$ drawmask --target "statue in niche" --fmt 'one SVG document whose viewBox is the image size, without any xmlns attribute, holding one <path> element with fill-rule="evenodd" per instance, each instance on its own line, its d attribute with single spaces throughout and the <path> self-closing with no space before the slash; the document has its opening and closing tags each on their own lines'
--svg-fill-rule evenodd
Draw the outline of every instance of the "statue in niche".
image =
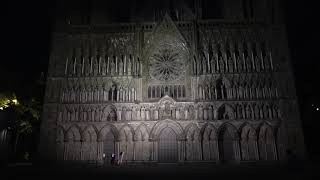
<svg viewBox="0 0 320 180">
<path fill-rule="evenodd" d="M 246 63 L 247 71 L 250 72 L 252 71 L 252 64 L 249 57 L 246 58 Z"/>
<path fill-rule="evenodd" d="M 110 72 L 111 76 L 113 76 L 115 72 L 115 64 L 113 60 L 111 63 Z"/>
<path fill-rule="evenodd" d="M 123 62 L 124 61 L 120 60 L 119 67 L 119 75 L 122 75 L 123 73 Z"/>
<path fill-rule="evenodd" d="M 251 111 L 251 107 L 252 106 L 248 105 L 246 107 L 246 115 L 247 119 L 251 119 L 252 118 L 251 115 L 252 109 Z"/>
<path fill-rule="evenodd" d="M 99 68 L 98 65 L 97 60 L 94 60 L 93 67 L 93 72 L 94 76 L 98 75 Z"/>
<path fill-rule="evenodd" d="M 98 102 L 99 100 L 99 88 L 97 85 L 94 90 L 94 97 L 93 101 Z"/>
<path fill-rule="evenodd" d="M 193 106 L 189 106 L 188 111 L 188 116 L 190 120 L 193 120 L 194 118 L 194 107 Z"/>
<path fill-rule="evenodd" d="M 132 64 L 131 63 L 131 59 L 129 59 L 128 62 L 127 67 L 127 71 L 128 75 L 131 75 L 131 68 Z"/>
<path fill-rule="evenodd" d="M 78 62 L 77 65 L 77 69 L 76 72 L 77 70 L 77 75 L 80 76 L 82 75 L 82 62 Z M 80 60 L 81 60 L 81 59 L 80 58 Z"/>
<path fill-rule="evenodd" d="M 220 72 L 224 72 L 225 66 L 225 62 L 224 64 L 223 58 L 220 58 L 219 63 L 220 68 L 219 66 L 220 70 Z"/>
<path fill-rule="evenodd" d="M 87 107 L 86 113 L 86 117 L 85 121 L 88 121 L 86 122 L 91 121 L 91 117 L 92 117 L 90 108 Z"/>
<path fill-rule="evenodd" d="M 229 72 L 233 72 L 234 70 L 233 64 L 234 66 L 232 59 L 231 58 L 228 60 Z"/>
<path fill-rule="evenodd" d="M 107 69 L 105 60 L 102 60 L 102 70 L 101 68 L 102 73 L 101 71 L 102 75 L 106 75 L 106 67 Z"/>
<path fill-rule="evenodd" d="M 214 57 L 211 62 L 211 69 L 212 73 L 216 73 L 217 71 L 217 61 Z"/>
<path fill-rule="evenodd" d="M 75 97 L 76 99 L 75 93 L 73 87 L 70 92 L 71 96 L 71 102 L 75 102 Z"/>
<path fill-rule="evenodd" d="M 171 117 L 171 113 L 170 102 L 165 102 L 164 109 L 162 112 L 162 117 L 165 118 L 170 118 Z"/>
<path fill-rule="evenodd" d="M 89 57 L 88 60 L 87 59 L 85 69 L 86 71 L 85 72 L 86 76 L 90 75 L 91 71 L 91 62 L 90 64 L 91 59 Z"/>
</svg>

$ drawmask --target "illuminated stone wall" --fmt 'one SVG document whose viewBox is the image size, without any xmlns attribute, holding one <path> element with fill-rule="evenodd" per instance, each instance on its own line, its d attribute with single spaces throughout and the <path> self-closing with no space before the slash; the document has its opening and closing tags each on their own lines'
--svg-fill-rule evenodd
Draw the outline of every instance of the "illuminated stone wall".
<svg viewBox="0 0 320 180">
<path fill-rule="evenodd" d="M 274 160 L 282 160 L 286 159 L 285 150 L 289 148 L 303 155 L 304 151 L 303 140 L 284 30 L 283 26 L 273 26 L 260 21 L 219 21 L 213 20 L 175 21 L 167 14 L 158 22 L 134 24 L 134 23 L 93 26 L 69 26 L 54 33 L 44 107 L 40 150 L 44 158 L 54 160 L 85 162 L 91 161 L 109 164 L 111 153 L 124 152 L 123 162 L 208 162 Z"/>
</svg>

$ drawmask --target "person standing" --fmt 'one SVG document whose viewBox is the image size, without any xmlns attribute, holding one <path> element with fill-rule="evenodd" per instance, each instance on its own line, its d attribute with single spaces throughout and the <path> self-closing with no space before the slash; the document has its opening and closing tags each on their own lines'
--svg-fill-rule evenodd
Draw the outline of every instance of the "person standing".
<svg viewBox="0 0 320 180">
<path fill-rule="evenodd" d="M 111 164 L 113 167 L 115 160 L 115 154 L 113 152 L 111 155 Z"/>
<path fill-rule="evenodd" d="M 124 153 L 122 152 L 119 153 L 118 165 L 121 165 L 122 163 Z"/>
</svg>

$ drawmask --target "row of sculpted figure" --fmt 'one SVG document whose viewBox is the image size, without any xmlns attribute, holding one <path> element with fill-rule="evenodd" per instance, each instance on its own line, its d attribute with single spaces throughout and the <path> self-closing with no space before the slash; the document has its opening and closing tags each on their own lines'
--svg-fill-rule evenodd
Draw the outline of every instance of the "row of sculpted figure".
<svg viewBox="0 0 320 180">
<path fill-rule="evenodd" d="M 95 86 L 79 87 L 81 86 L 67 87 L 63 89 L 62 89 L 60 101 L 64 103 L 82 103 L 103 102 L 109 101 L 118 102 L 133 102 L 138 99 L 137 98 L 137 93 L 135 88 L 133 87 L 119 87 L 118 85 L 114 84 L 111 87 Z"/>
<path fill-rule="evenodd" d="M 223 78 L 220 78 L 211 82 L 209 81 L 199 84 L 197 94 L 197 98 L 200 100 L 207 100 L 230 99 L 265 99 L 278 98 L 278 89 L 275 85 L 271 80 L 265 81 L 263 80 L 259 81 L 258 79 L 255 81 L 247 80 L 250 82 L 245 82 L 245 80 L 241 81 L 229 81 Z"/>
<path fill-rule="evenodd" d="M 82 77 L 83 76 L 140 76 L 142 69 L 142 64 L 139 58 L 135 57 L 132 55 L 128 55 L 100 56 L 102 55 L 92 56 L 80 55 L 80 57 L 73 56 L 66 58 L 65 65 L 65 75 L 70 76 Z"/>
<path fill-rule="evenodd" d="M 243 43 L 242 48 L 235 44 L 231 47 L 229 42 L 225 44 L 217 44 L 212 47 L 206 47 L 200 54 L 198 58 L 194 56 L 192 68 L 193 75 L 211 74 L 218 73 L 232 73 L 255 72 L 265 72 L 272 71 L 274 68 L 271 52 L 267 51 L 264 45 L 260 46 L 258 50 L 255 44 L 251 45 L 251 48 L 248 48 L 247 44 Z"/>
<path fill-rule="evenodd" d="M 76 106 L 73 105 L 65 106 L 59 110 L 58 121 L 73 122 L 84 122 L 117 121 L 126 121 L 137 120 L 139 121 L 158 120 L 170 118 L 176 120 L 226 120 L 239 120 L 244 119 L 248 120 L 271 119 L 277 119 L 281 118 L 281 113 L 277 103 L 261 102 L 246 102 L 242 103 L 237 103 L 230 105 L 228 104 L 224 104 L 217 108 L 212 105 L 207 105 L 201 104 L 197 106 L 189 105 L 179 105 L 170 107 L 169 114 L 164 107 L 134 106 L 130 106 L 130 105 L 117 108 L 110 105 L 106 107 L 102 106 L 84 106 L 80 105 Z"/>
<path fill-rule="evenodd" d="M 257 128 L 248 123 L 244 123 L 239 127 L 226 123 L 219 126 L 207 123 L 201 126 L 191 123 L 184 128 L 176 124 L 170 123 L 165 126 L 172 128 L 177 139 L 171 143 L 177 143 L 178 148 L 176 149 L 182 157 L 178 160 L 196 161 L 203 160 L 209 161 L 228 160 L 255 161 L 260 160 L 275 160 L 284 158 L 284 145 L 282 139 L 282 133 L 279 127 L 272 126 L 267 123 L 262 123 Z M 156 133 L 166 128 L 161 126 L 162 121 L 159 124 L 149 128 L 143 124 L 141 124 L 135 128 L 129 125 L 125 125 L 119 128 L 112 125 L 107 125 L 100 128 L 90 125 L 82 129 L 74 125 L 66 129 L 59 126 L 57 129 L 56 143 L 57 149 L 57 160 L 102 160 L 104 152 L 107 157 L 115 152 L 126 152 L 123 161 L 145 161 L 158 160 L 153 156 L 158 151 L 155 148 L 161 140 L 157 138 L 160 135 Z M 161 129 L 157 131 L 156 126 Z"/>
</svg>

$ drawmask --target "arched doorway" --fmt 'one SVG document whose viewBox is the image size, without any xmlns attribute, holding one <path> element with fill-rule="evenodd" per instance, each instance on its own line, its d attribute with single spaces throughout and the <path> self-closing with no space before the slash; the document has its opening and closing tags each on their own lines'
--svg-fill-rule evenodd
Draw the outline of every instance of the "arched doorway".
<svg viewBox="0 0 320 180">
<path fill-rule="evenodd" d="M 226 127 L 222 133 L 221 135 L 220 133 L 219 144 L 220 160 L 223 162 L 231 162 L 235 160 L 234 150 L 233 143 L 233 138 L 228 129 Z"/>
<path fill-rule="evenodd" d="M 105 139 L 103 145 L 103 152 L 105 156 L 105 162 L 103 163 L 108 164 L 112 163 L 111 162 L 111 157 L 112 153 L 115 153 L 116 155 L 115 140 L 114 136 L 110 131 L 105 137 Z"/>
<path fill-rule="evenodd" d="M 159 162 L 177 162 L 178 160 L 178 151 L 177 136 L 175 132 L 170 128 L 166 128 L 161 131 L 159 139 L 159 150 L 158 152 Z"/>
</svg>

